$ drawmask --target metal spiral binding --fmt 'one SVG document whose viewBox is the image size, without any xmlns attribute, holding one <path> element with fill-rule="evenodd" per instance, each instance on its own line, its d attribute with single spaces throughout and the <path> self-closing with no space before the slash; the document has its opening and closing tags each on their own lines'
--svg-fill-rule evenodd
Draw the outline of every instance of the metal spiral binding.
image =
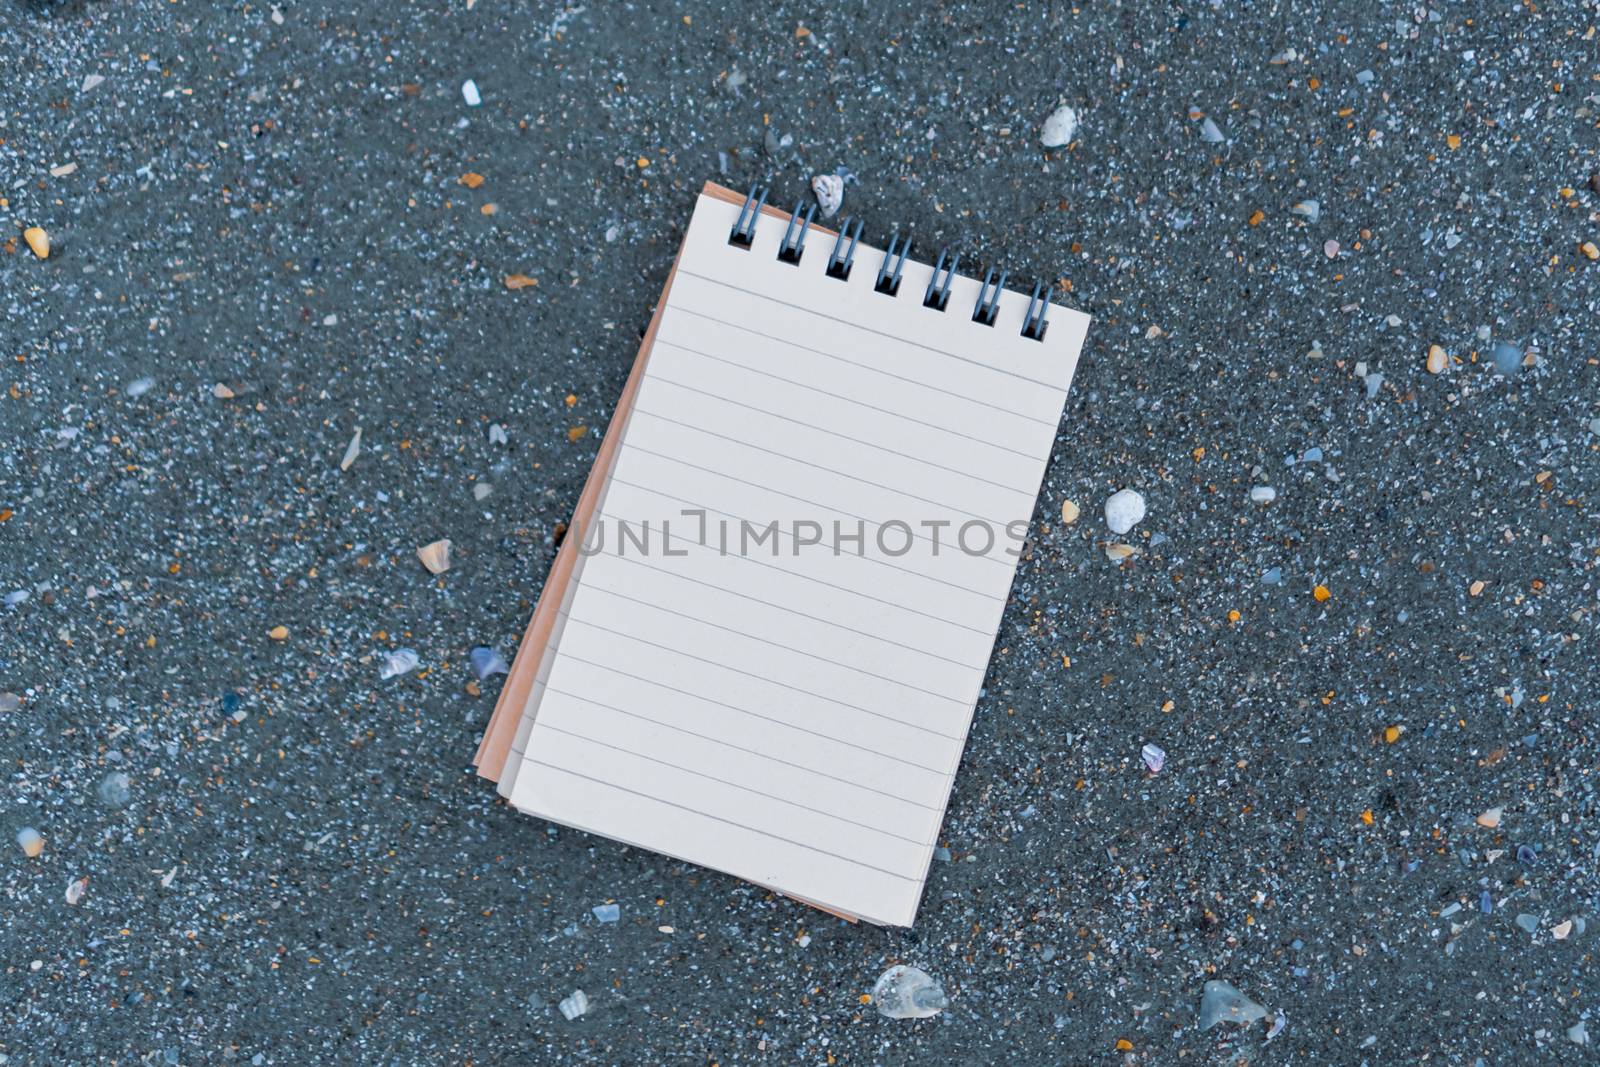
<svg viewBox="0 0 1600 1067">
<path fill-rule="evenodd" d="M 951 283 L 960 261 L 960 253 L 956 254 L 945 271 L 943 283 L 939 284 L 940 271 L 944 268 L 948 250 L 941 250 L 925 293 L 923 305 L 942 312 L 947 305 Z"/>
<path fill-rule="evenodd" d="M 1008 276 L 1006 271 L 999 272 L 998 280 L 995 280 L 995 270 L 991 267 L 986 274 L 972 316 L 973 321 L 993 327 L 998 310 L 998 301 Z M 989 287 L 993 281 L 992 291 Z"/>
<path fill-rule="evenodd" d="M 842 281 L 848 280 L 865 223 L 860 218 L 846 217 L 841 224 L 825 268 L 826 276 Z M 777 252 L 778 260 L 797 266 L 802 258 L 805 241 L 819 206 L 814 203 L 807 207 L 803 199 L 795 205 Z M 909 236 L 903 238 L 896 232 L 890 239 L 875 280 L 874 291 L 896 297 L 913 243 Z M 729 244 L 748 250 L 753 246 L 757 224 L 768 196 L 768 189 L 752 184 L 729 236 Z M 924 293 L 923 305 L 942 312 L 947 306 L 954 277 L 959 267 L 960 253 L 951 256 L 948 249 L 941 250 Z M 991 327 L 997 322 L 1000 300 L 1009 272 L 988 268 L 971 315 L 972 321 Z M 1035 282 L 1021 329 L 1021 335 L 1042 343 L 1048 327 L 1049 293 L 1042 280 Z"/>
<path fill-rule="evenodd" d="M 737 221 L 730 233 L 729 244 L 748 250 L 753 244 L 756 224 L 768 195 L 768 189 L 752 185 Z"/>
<path fill-rule="evenodd" d="M 830 277 L 840 280 L 848 280 L 858 241 L 864 228 L 864 223 L 860 220 L 847 217 L 843 220 L 827 265 L 826 274 Z M 849 246 L 842 259 L 839 252 L 847 236 L 849 240 Z"/>
<path fill-rule="evenodd" d="M 908 258 L 912 243 L 908 236 L 899 250 L 899 257 L 891 275 L 889 269 L 890 262 L 895 258 L 897 242 L 901 240 L 896 233 L 891 239 L 883 258 L 874 288 L 876 292 L 892 296 L 897 295 L 902 275 Z"/>
<path fill-rule="evenodd" d="M 804 200 L 797 202 L 777 254 L 778 260 L 793 265 L 800 265 L 805 239 L 817 208 L 814 202 L 801 220 L 801 210 L 804 205 Z M 799 230 L 798 237 L 794 236 L 797 226 Z"/>
<path fill-rule="evenodd" d="M 1021 331 L 1022 335 L 1036 341 L 1043 341 L 1047 327 L 1046 314 L 1049 307 L 1048 294 L 1041 295 L 1043 291 L 1043 281 L 1036 281 Z"/>
</svg>

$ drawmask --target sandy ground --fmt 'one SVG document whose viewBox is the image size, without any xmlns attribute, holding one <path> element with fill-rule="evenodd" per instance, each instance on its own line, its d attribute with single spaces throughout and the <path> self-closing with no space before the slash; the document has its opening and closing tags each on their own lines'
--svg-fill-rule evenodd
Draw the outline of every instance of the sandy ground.
<svg viewBox="0 0 1600 1067">
<path fill-rule="evenodd" d="M 1595 1055 L 1567 1037 L 1581 1021 L 1598 1040 L 1596 742 L 1600 271 L 1581 244 L 1600 241 L 1596 4 L 1056 4 L 1052 3 L 700 4 L 33 2 L 0 3 L 0 643 L 0 1062 L 769 1064 L 1580 1063 Z M 1022 564 L 915 930 L 857 929 L 725 877 L 518 816 L 467 769 L 499 682 L 470 693 L 469 646 L 515 647 L 702 181 L 769 181 L 781 203 L 841 165 L 858 176 L 845 201 L 880 242 L 895 225 L 1031 278 L 1096 316 Z M 942 981 L 951 1007 L 926 1022 L 883 1020 L 863 998 L 882 969 L 904 960 Z M 1257 1025 L 1196 1028 L 1201 986 L 1227 979 L 1270 1011 Z M 1127 562 L 1106 559 L 1103 499 L 1128 486 L 1149 501 Z M 1063 102 L 1082 120 L 1070 147 L 1043 149 L 1040 125 Z M 413 549 L 442 536 L 456 543 L 456 568 L 431 578 Z M 415 647 L 421 669 L 380 682 L 382 657 Z M 568 1022 L 554 1005 L 578 988 L 592 1011 Z M 22 237 L 34 225 L 53 243 L 41 262 Z M 1140 761 L 1146 742 L 1169 754 L 1156 777 Z M 37 858 L 11 840 L 27 827 L 44 838 Z M 338 461 L 359 425 L 363 451 L 345 472 Z"/>
</svg>

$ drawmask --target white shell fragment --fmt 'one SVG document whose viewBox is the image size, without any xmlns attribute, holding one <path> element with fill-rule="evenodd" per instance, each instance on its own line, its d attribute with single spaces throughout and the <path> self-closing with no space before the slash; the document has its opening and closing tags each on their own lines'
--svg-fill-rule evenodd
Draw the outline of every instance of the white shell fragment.
<svg viewBox="0 0 1600 1067">
<path fill-rule="evenodd" d="M 1266 1017 L 1268 1011 L 1259 1004 L 1251 1000 L 1226 981 L 1212 980 L 1205 982 L 1199 1020 L 1199 1028 L 1204 1031 L 1222 1022 L 1248 1025 Z"/>
<path fill-rule="evenodd" d="M 1040 142 L 1045 148 L 1054 148 L 1067 145 L 1072 141 L 1078 129 L 1079 121 L 1074 109 L 1063 104 L 1048 116 L 1041 127 Z"/>
<path fill-rule="evenodd" d="M 340 461 L 339 466 L 341 471 L 347 471 L 359 456 L 361 448 L 362 429 L 358 425 Z"/>
<path fill-rule="evenodd" d="M 1146 504 L 1141 494 L 1131 489 L 1121 489 L 1106 500 L 1105 517 L 1108 526 L 1113 533 L 1120 535 L 1126 534 L 1146 516 Z"/>
<path fill-rule="evenodd" d="M 1307 199 L 1296 203 L 1290 209 L 1291 213 L 1305 218 L 1310 223 L 1318 223 L 1320 216 L 1320 203 L 1314 199 Z"/>
<path fill-rule="evenodd" d="M 838 174 L 819 174 L 812 179 L 811 187 L 818 203 L 823 218 L 832 218 L 842 207 L 845 190 L 845 179 Z"/>
<path fill-rule="evenodd" d="M 874 985 L 872 999 L 880 1015 L 893 1019 L 915 1019 L 932 1017 L 945 1009 L 949 1002 L 941 986 L 930 975 L 918 968 L 902 964 L 891 967 L 880 976 Z"/>
<path fill-rule="evenodd" d="M 1158 774 L 1163 770 L 1166 758 L 1166 753 L 1162 748 L 1153 743 L 1146 743 L 1141 750 L 1141 757 L 1146 767 L 1152 775 Z"/>
<path fill-rule="evenodd" d="M 564 1017 L 569 1021 L 574 1020 L 587 1013 L 589 1006 L 588 996 L 579 988 L 570 995 L 559 1002 L 558 1007 Z"/>
<path fill-rule="evenodd" d="M 494 648 L 487 646 L 474 646 L 468 654 L 472 668 L 479 681 L 485 680 L 493 674 L 509 674 L 509 668 L 503 656 Z"/>
<path fill-rule="evenodd" d="M 417 667 L 420 661 L 417 653 L 409 648 L 401 648 L 385 656 L 384 661 L 380 668 L 380 678 L 386 680 L 409 673 Z"/>
<path fill-rule="evenodd" d="M 88 887 L 88 877 L 81 877 L 70 883 L 65 892 L 66 903 L 71 906 L 76 906 L 81 900 Z"/>
<path fill-rule="evenodd" d="M 30 858 L 37 858 L 42 852 L 44 848 L 44 838 L 38 831 L 31 827 L 24 827 L 16 834 L 16 840 L 24 855 Z"/>
<path fill-rule="evenodd" d="M 1207 116 L 1202 120 L 1201 135 L 1204 141 L 1208 143 L 1223 143 L 1226 138 L 1219 126 L 1211 117 Z"/>
<path fill-rule="evenodd" d="M 470 107 L 478 107 L 481 103 L 481 96 L 474 80 L 470 79 L 463 82 L 461 91 L 465 104 Z"/>
<path fill-rule="evenodd" d="M 417 548 L 418 557 L 429 572 L 435 575 L 441 574 L 450 570 L 452 565 L 451 556 L 451 541 L 447 539 L 442 539 Z"/>
</svg>

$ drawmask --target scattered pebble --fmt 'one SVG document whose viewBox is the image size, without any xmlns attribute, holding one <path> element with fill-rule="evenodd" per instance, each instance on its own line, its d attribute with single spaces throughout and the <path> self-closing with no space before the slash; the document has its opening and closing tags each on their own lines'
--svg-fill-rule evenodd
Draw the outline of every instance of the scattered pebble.
<svg viewBox="0 0 1600 1067">
<path fill-rule="evenodd" d="M 508 444 L 508 437 L 506 428 L 503 424 L 497 423 L 492 423 L 489 428 L 488 433 L 488 439 L 491 444 L 504 445 Z"/>
<path fill-rule="evenodd" d="M 48 235 L 43 228 L 35 226 L 24 229 L 24 239 L 29 248 L 40 261 L 48 258 L 51 250 L 51 243 Z"/>
<path fill-rule="evenodd" d="M 39 832 L 31 827 L 24 827 L 16 834 L 16 839 L 24 854 L 29 858 L 37 858 L 42 852 L 44 848 L 44 838 Z"/>
<path fill-rule="evenodd" d="M 1524 912 L 1517 914 L 1514 921 L 1517 926 L 1524 931 L 1531 934 L 1536 932 L 1538 927 L 1538 917 L 1532 914 Z"/>
<path fill-rule="evenodd" d="M 1582 1046 L 1587 1045 L 1589 1041 L 1585 1021 L 1581 1020 L 1577 1023 L 1566 1030 L 1566 1038 L 1572 1043 Z"/>
<path fill-rule="evenodd" d="M 811 187 L 818 203 L 823 218 L 831 218 L 840 210 L 845 192 L 845 180 L 837 174 L 822 174 L 812 178 Z"/>
<path fill-rule="evenodd" d="M 1226 140 L 1225 136 L 1215 121 L 1207 115 L 1202 121 L 1201 134 L 1204 141 L 1208 143 L 1220 143 Z"/>
<path fill-rule="evenodd" d="M 1269 503 L 1275 500 L 1276 496 L 1276 491 L 1274 487 L 1270 486 L 1253 486 L 1250 491 L 1250 498 L 1253 502 L 1260 503 Z"/>
<path fill-rule="evenodd" d="M 420 662 L 418 654 L 411 648 L 402 648 L 387 654 L 380 668 L 380 678 L 386 680 L 407 674 L 416 668 Z"/>
<path fill-rule="evenodd" d="M 269 638 L 274 641 L 285 641 L 289 635 L 289 629 L 281 624 L 270 629 L 268 633 Z"/>
<path fill-rule="evenodd" d="M 1333 259 L 1337 258 L 1341 249 L 1340 241 L 1329 239 L 1324 242 L 1323 250 L 1325 255 L 1328 259 Z"/>
<path fill-rule="evenodd" d="M 1566 940 L 1572 932 L 1574 925 L 1572 920 L 1569 919 L 1557 924 L 1551 928 L 1551 935 L 1556 940 Z"/>
<path fill-rule="evenodd" d="M 235 392 L 225 384 L 221 383 L 217 383 L 213 387 L 211 391 L 214 398 L 221 399 L 231 399 L 235 397 Z"/>
<path fill-rule="evenodd" d="M 1498 828 L 1501 822 L 1504 811 L 1503 807 L 1495 807 L 1486 810 L 1477 816 L 1476 821 L 1478 825 L 1491 829 Z"/>
<path fill-rule="evenodd" d="M 1112 542 L 1105 545 L 1105 554 L 1108 560 L 1115 562 L 1120 562 L 1137 554 L 1137 549 L 1125 543 Z"/>
<path fill-rule="evenodd" d="M 1041 128 L 1040 141 L 1045 148 L 1055 148 L 1065 146 L 1072 141 L 1078 128 L 1078 117 L 1074 109 L 1066 105 L 1061 105 L 1046 118 Z"/>
<path fill-rule="evenodd" d="M 472 648 L 468 654 L 472 668 L 478 680 L 483 681 L 492 675 L 509 673 L 509 669 L 506 661 L 499 651 L 489 646 L 480 645 Z"/>
<path fill-rule="evenodd" d="M 593 913 L 599 922 L 608 924 L 618 922 L 620 917 L 620 906 L 615 903 L 606 903 L 592 908 Z"/>
<path fill-rule="evenodd" d="M 1448 356 L 1441 346 L 1434 344 L 1429 347 L 1426 360 L 1426 369 L 1431 374 L 1440 374 L 1448 367 Z"/>
<path fill-rule="evenodd" d="M 1140 493 L 1130 489 L 1121 489 L 1107 499 L 1104 510 L 1107 525 L 1112 532 L 1119 535 L 1125 535 L 1146 517 L 1146 502 Z"/>
<path fill-rule="evenodd" d="M 1204 1031 L 1223 1022 L 1248 1025 L 1266 1017 L 1267 1011 L 1264 1007 L 1248 998 L 1228 982 L 1219 980 L 1209 980 L 1204 985 L 1199 1017 L 1199 1028 Z"/>
<path fill-rule="evenodd" d="M 339 469 L 346 472 L 360 455 L 361 450 L 362 428 L 357 426 L 350 441 L 347 446 L 339 463 Z"/>
<path fill-rule="evenodd" d="M 485 481 L 479 481 L 474 483 L 472 493 L 475 501 L 482 501 L 492 494 L 493 488 L 491 484 Z"/>
<path fill-rule="evenodd" d="M 1518 347 L 1505 342 L 1495 342 L 1492 351 L 1492 358 L 1496 371 L 1503 376 L 1511 376 L 1516 374 L 1522 367 L 1524 356 L 1523 351 Z"/>
<path fill-rule="evenodd" d="M 0 691 L 0 714 L 6 714 L 18 710 L 22 704 L 22 699 L 18 694 L 8 691 Z"/>
<path fill-rule="evenodd" d="M 1289 209 L 1292 214 L 1303 217 L 1310 223 L 1314 224 L 1320 220 L 1320 203 L 1314 199 L 1308 199 L 1296 203 Z"/>
<path fill-rule="evenodd" d="M 128 384 L 125 391 L 127 396 L 131 398 L 138 398 L 150 392 L 157 384 L 153 377 L 145 376 L 136 379 Z"/>
<path fill-rule="evenodd" d="M 928 973 L 916 967 L 902 964 L 889 968 L 876 980 L 871 997 L 880 1016 L 893 1019 L 916 1019 L 932 1017 L 945 1009 L 949 1002 L 944 990 Z"/>
<path fill-rule="evenodd" d="M 80 93 L 86 93 L 94 89 L 105 82 L 105 77 L 98 74 L 90 74 L 85 76 L 81 83 L 80 88 Z"/>
<path fill-rule="evenodd" d="M 589 999 L 582 989 L 577 989 L 570 995 L 559 1002 L 558 1007 L 565 1019 L 572 1021 L 587 1013 L 589 1009 Z"/>
<path fill-rule="evenodd" d="M 1064 501 L 1062 506 L 1061 513 L 1062 521 L 1064 525 L 1071 525 L 1077 522 L 1080 516 L 1080 508 L 1075 502 L 1069 499 Z"/>
<path fill-rule="evenodd" d="M 81 877 L 69 883 L 65 893 L 65 901 L 70 906 L 75 906 L 80 903 L 87 889 L 89 882 L 88 877 Z"/>
<path fill-rule="evenodd" d="M 449 571 L 452 565 L 451 554 L 452 542 L 448 539 L 441 539 L 420 547 L 416 550 L 417 556 L 430 573 L 436 575 Z"/>
<path fill-rule="evenodd" d="M 461 91 L 464 102 L 469 107 L 478 107 L 481 103 L 481 96 L 474 80 L 468 79 L 462 83 Z"/>
<path fill-rule="evenodd" d="M 107 806 L 120 809 L 127 806 L 131 798 L 131 782 L 128 774 L 120 771 L 111 771 L 104 775 L 97 788 L 97 795 L 100 801 Z"/>
<path fill-rule="evenodd" d="M 1148 770 L 1152 775 L 1160 773 L 1165 766 L 1166 754 L 1162 748 L 1152 743 L 1146 743 L 1141 749 L 1141 757 Z"/>
</svg>

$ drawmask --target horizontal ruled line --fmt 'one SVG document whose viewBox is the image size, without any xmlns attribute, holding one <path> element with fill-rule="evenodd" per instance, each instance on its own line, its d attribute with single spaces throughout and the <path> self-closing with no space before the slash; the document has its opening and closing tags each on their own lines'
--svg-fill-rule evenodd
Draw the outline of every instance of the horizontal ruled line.
<svg viewBox="0 0 1600 1067">
<path fill-rule="evenodd" d="M 553 771 L 609 788 L 754 833 L 768 839 L 778 841 L 866 869 L 873 870 L 908 883 L 921 885 L 922 879 L 871 864 L 803 842 L 776 834 L 721 816 L 698 810 L 670 800 L 530 757 L 527 761 Z"/>
<path fill-rule="evenodd" d="M 535 723 L 535 730 L 548 730 L 668 768 L 807 812 L 913 845 L 926 846 L 932 842 L 907 837 L 871 824 L 851 819 L 761 790 L 621 746 L 545 723 Z"/>
</svg>

